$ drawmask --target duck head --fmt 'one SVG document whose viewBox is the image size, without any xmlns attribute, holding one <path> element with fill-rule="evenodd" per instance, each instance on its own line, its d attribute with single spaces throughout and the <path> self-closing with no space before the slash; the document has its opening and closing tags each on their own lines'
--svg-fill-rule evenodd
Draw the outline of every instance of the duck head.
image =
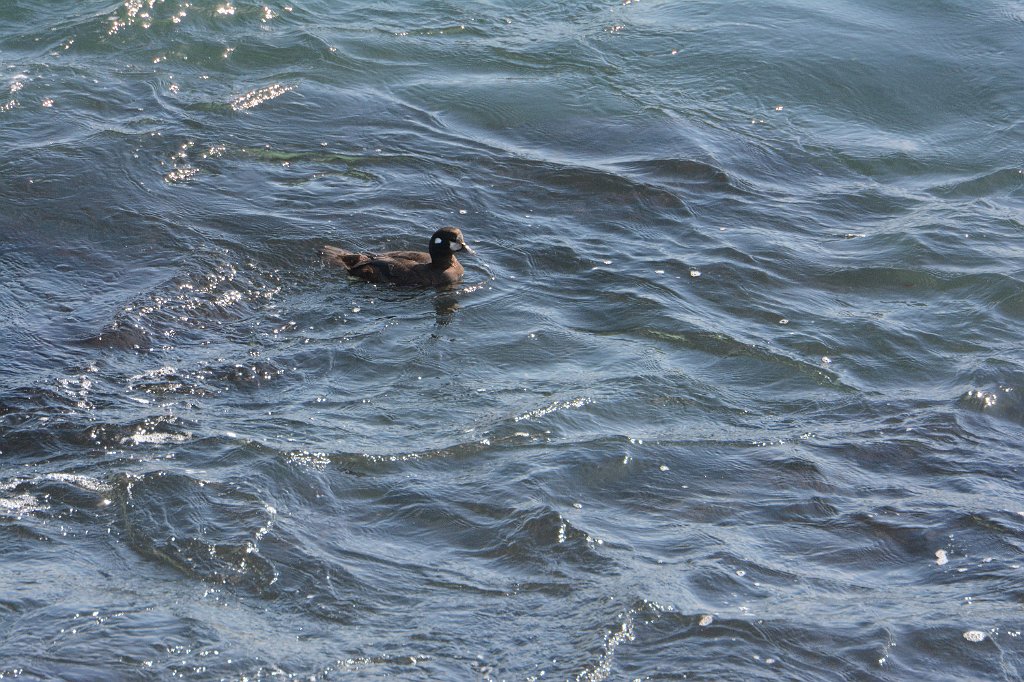
<svg viewBox="0 0 1024 682">
<path fill-rule="evenodd" d="M 471 255 L 475 253 L 466 243 L 460 229 L 453 227 L 443 227 L 435 232 L 430 239 L 429 252 L 433 263 L 448 263 L 456 252 L 464 252 Z"/>
</svg>

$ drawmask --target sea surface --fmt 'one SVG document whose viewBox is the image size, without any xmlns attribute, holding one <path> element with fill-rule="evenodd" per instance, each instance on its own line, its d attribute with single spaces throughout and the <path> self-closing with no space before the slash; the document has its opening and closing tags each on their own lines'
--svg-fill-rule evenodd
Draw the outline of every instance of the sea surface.
<svg viewBox="0 0 1024 682">
<path fill-rule="evenodd" d="M 0 0 L 0 678 L 28 680 L 1017 680 L 1024 676 L 1024 3 L 1020 0 L 576 0 L 343 2 L 339 0 Z M 319 258 L 324 243 L 369 250 L 422 248 L 441 225 L 458 225 L 476 251 L 461 285 L 448 291 L 401 289 L 355 281 Z"/>
</svg>

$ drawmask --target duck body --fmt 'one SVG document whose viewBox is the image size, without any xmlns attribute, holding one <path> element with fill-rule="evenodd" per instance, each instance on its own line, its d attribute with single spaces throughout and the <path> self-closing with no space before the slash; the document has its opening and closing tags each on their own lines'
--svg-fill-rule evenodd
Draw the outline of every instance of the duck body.
<svg viewBox="0 0 1024 682">
<path fill-rule="evenodd" d="M 460 230 L 453 227 L 446 227 L 438 230 L 430 237 L 429 252 L 411 251 L 394 251 L 377 254 L 361 252 L 352 252 L 335 246 L 323 246 L 322 253 L 327 263 L 345 267 L 349 275 L 374 283 L 389 283 L 401 286 L 429 286 L 440 287 L 453 285 L 461 279 L 464 269 L 454 255 L 458 251 L 473 252 L 465 242 Z"/>
</svg>

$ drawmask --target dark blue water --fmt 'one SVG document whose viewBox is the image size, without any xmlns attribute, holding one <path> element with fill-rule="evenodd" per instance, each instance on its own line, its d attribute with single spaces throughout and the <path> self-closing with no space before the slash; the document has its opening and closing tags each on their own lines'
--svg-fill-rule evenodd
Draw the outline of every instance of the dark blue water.
<svg viewBox="0 0 1024 682">
<path fill-rule="evenodd" d="M 142 0 L 6 0 L 0 4 L 0 592 L 0 677 L 17 679 L 888 680 L 1020 679 L 1024 663 L 1024 5 L 1018 0 L 927 2 L 394 2 Z M 456 291 L 404 290 L 352 281 L 317 256 L 324 243 L 367 249 L 424 248 L 430 232 L 457 224 L 477 251 Z"/>
</svg>

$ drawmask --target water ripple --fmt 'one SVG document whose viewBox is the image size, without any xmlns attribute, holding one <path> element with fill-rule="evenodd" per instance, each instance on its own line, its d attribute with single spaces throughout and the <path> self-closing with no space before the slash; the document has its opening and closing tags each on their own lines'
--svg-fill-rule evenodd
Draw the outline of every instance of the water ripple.
<svg viewBox="0 0 1024 682">
<path fill-rule="evenodd" d="M 76 4 L 24 0 L 0 4 L 0 119 L 2 326 L 0 333 L 0 553 L 4 556 L 0 677 L 65 678 L 781 679 L 1019 679 L 1020 670 L 1022 400 L 1019 103 L 1020 23 L 1006 5 L 761 6 L 757 8 L 693 3 L 363 4 L 148 0 Z M 372 250 L 423 248 L 434 228 L 457 224 L 477 249 L 462 286 L 440 293 L 353 282 L 316 255 L 325 242 Z"/>
</svg>

